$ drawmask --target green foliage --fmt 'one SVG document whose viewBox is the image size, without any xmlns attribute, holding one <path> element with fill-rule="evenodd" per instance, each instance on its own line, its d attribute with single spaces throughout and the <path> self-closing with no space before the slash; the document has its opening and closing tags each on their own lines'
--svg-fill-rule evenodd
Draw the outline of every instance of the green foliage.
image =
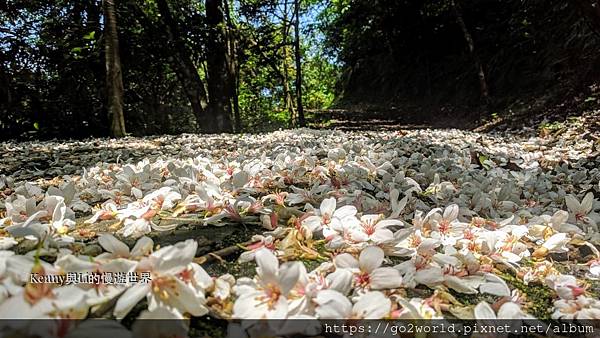
<svg viewBox="0 0 600 338">
<path fill-rule="evenodd" d="M 58 1 L 52 4 L 44 1 L 26 1 L 16 0 L 10 2 L 0 13 L 0 80 L 8 89 L 7 100 L 0 100 L 0 134 L 4 137 L 14 137 L 22 134 L 31 135 L 32 126 L 38 136 L 55 136 L 59 134 L 69 137 L 79 137 L 101 134 L 103 130 L 97 126 L 103 124 L 104 116 L 100 102 L 103 89 L 103 62 L 96 41 L 101 32 L 100 1 L 79 2 Z"/>
<path fill-rule="evenodd" d="M 558 121 L 548 122 L 550 121 L 545 121 L 540 124 L 538 128 L 541 132 L 541 130 L 556 131 L 563 129 L 565 127 L 564 123 Z"/>
<path fill-rule="evenodd" d="M 309 109 L 325 109 L 330 107 L 333 103 L 335 99 L 335 88 L 339 79 L 340 68 L 320 54 L 311 56 L 308 56 L 303 68 L 304 82 L 305 89 L 304 94 L 304 98 L 305 106 Z"/>
<path fill-rule="evenodd" d="M 303 102 L 308 114 L 353 100 L 360 104 L 381 103 L 386 106 L 415 99 L 428 105 L 479 102 L 478 80 L 461 31 L 456 22 L 450 1 L 346 0 L 302 0 L 300 10 Z M 11 0 L 0 10 L 0 135 L 5 138 L 31 134 L 33 125 L 38 137 L 83 137 L 108 134 L 102 0 L 72 1 Z M 197 72 L 205 88 L 211 80 L 207 74 L 208 38 L 210 32 L 203 1 L 171 0 L 123 0 L 117 2 L 117 17 L 124 91 L 124 109 L 128 128 L 135 135 L 162 133 L 196 132 L 197 128 L 187 84 L 182 78 L 181 67 Z M 462 15 L 472 34 L 486 72 L 492 97 L 544 89 L 564 75 L 577 76 L 569 67 L 587 53 L 597 55 L 598 41 L 591 39 L 590 28 L 570 3 L 557 0 L 508 1 L 492 0 L 482 6 L 475 0 L 461 0 Z M 220 24 L 232 40 L 231 59 L 235 60 L 240 119 L 243 131 L 259 131 L 290 127 L 296 108 L 293 1 L 269 0 L 223 1 L 229 21 Z M 597 92 L 581 99 L 589 106 L 599 102 Z M 166 18 L 159 3 L 169 6 L 172 18 Z M 560 126 L 548 125 L 539 128 L 552 131 Z"/>
<path fill-rule="evenodd" d="M 102 1 L 78 2 L 59 1 L 50 6 L 47 2 L 15 0 L 0 15 L 2 32 L 10 32 L 0 35 L 0 54 L 3 61 L 0 75 L 6 74 L 7 87 L 11 89 L 9 102 L 0 104 L 0 127 L 5 138 L 31 134 L 33 128 L 37 137 L 81 137 L 106 134 L 108 130 Z M 206 84 L 209 80 L 206 71 L 206 49 L 207 29 L 203 2 L 191 3 L 184 0 L 167 1 L 173 19 L 171 23 L 162 15 L 157 0 L 122 0 L 116 5 L 121 65 L 124 87 L 124 110 L 128 129 L 135 135 L 162 133 L 197 132 L 195 121 L 185 87 L 177 72 L 180 62 L 177 41 L 182 41 L 200 78 Z M 235 57 L 239 74 L 238 103 L 243 130 L 251 132 L 291 127 L 292 112 L 296 109 L 293 39 L 293 5 L 274 0 L 262 1 L 228 2 L 231 27 L 220 27 L 230 30 L 236 41 Z M 340 69 L 325 57 L 319 40 L 323 35 L 310 23 L 302 27 L 303 99 L 306 109 L 321 109 L 329 107 L 335 99 L 334 91 Z M 319 0 L 302 1 L 301 22 L 308 21 L 322 9 Z"/>
<path fill-rule="evenodd" d="M 287 68 L 287 85 L 294 112 L 296 108 L 294 80 L 296 74 L 291 43 L 293 42 L 292 17 L 292 5 L 285 7 L 281 2 L 271 1 L 242 1 L 238 16 L 235 20 L 239 25 L 241 36 L 241 52 L 239 100 L 243 130 L 248 131 L 263 131 L 291 127 L 292 113 L 286 103 L 284 78 L 285 68 Z M 310 32 L 301 36 L 303 84 L 303 101 L 305 109 L 324 109 L 330 107 L 335 98 L 335 89 L 341 69 L 330 59 L 326 58 L 321 40 L 322 35 L 316 26 L 312 26 Z M 302 13 L 319 12 L 323 7 L 316 8 L 320 1 L 303 1 Z M 301 22 L 311 18 L 302 16 Z M 286 36 L 283 27 L 288 26 Z"/>
<path fill-rule="evenodd" d="M 82 39 L 87 40 L 95 40 L 95 34 L 96 32 L 94 31 L 92 31 L 82 37 L 84 38 Z"/>
<path fill-rule="evenodd" d="M 507 273 L 503 273 L 500 277 L 504 279 L 510 287 L 519 290 L 526 298 L 526 302 L 524 308 L 536 318 L 542 320 L 549 320 L 552 310 L 555 292 L 547 286 L 536 283 L 525 284 L 521 279 Z"/>
<path fill-rule="evenodd" d="M 488 161 L 489 159 L 489 157 L 485 155 L 481 154 L 478 155 L 478 160 L 482 167 L 483 167 L 487 170 L 489 170 L 491 168 L 489 164 L 485 161 Z"/>
</svg>

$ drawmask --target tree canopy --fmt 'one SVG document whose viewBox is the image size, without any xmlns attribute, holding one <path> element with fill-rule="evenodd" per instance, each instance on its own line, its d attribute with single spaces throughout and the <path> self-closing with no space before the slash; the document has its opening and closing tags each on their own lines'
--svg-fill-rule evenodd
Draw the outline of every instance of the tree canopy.
<svg viewBox="0 0 600 338">
<path fill-rule="evenodd" d="M 110 135 L 113 100 L 109 99 L 115 91 L 109 84 L 108 56 L 107 41 L 117 42 L 118 70 L 122 79 L 122 111 L 126 132 L 136 135 L 191 132 L 258 131 L 301 125 L 305 109 L 309 121 L 313 112 L 333 107 L 375 106 L 380 110 L 403 108 L 405 114 L 417 114 L 421 110 L 438 112 L 442 109 L 474 111 L 485 105 L 484 113 L 502 110 L 527 95 L 535 95 L 556 89 L 561 93 L 582 90 L 598 75 L 599 21 L 598 4 L 587 0 L 559 1 L 445 0 L 441 1 L 353 0 L 213 0 L 206 1 L 172 0 L 58 1 L 16 0 L 4 3 L 0 9 L 0 77 L 2 83 L 0 121 L 2 137 L 80 137 Z M 116 41 L 107 29 L 106 3 L 114 4 Z"/>
</svg>

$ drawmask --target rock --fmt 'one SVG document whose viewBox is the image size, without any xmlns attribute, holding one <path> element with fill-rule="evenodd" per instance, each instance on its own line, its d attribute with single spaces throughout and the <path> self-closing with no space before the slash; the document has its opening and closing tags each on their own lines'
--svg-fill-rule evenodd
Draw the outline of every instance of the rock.
<svg viewBox="0 0 600 338">
<path fill-rule="evenodd" d="M 81 252 L 81 254 L 94 257 L 102 253 L 103 251 L 102 247 L 100 245 L 96 244 L 89 244 L 91 245 L 86 245 Z"/>
</svg>

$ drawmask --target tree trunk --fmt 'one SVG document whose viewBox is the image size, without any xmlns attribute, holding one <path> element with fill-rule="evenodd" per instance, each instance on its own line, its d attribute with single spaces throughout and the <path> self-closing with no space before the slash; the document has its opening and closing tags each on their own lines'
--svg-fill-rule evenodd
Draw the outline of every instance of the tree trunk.
<svg viewBox="0 0 600 338">
<path fill-rule="evenodd" d="M 474 64 L 479 78 L 480 92 L 481 98 L 486 109 L 490 102 L 489 90 L 488 87 L 485 72 L 481 61 L 477 52 L 476 51 L 474 42 L 472 36 L 465 23 L 463 17 L 461 8 L 459 4 L 454 0 L 451 1 L 451 2 L 454 13 L 456 17 L 457 22 L 460 27 L 462 31 L 468 47 L 469 51 L 473 58 Z"/>
<path fill-rule="evenodd" d="M 239 70 L 235 75 L 235 85 L 233 99 L 234 118 L 235 120 L 235 132 L 237 133 L 241 133 L 242 129 L 242 124 L 240 111 L 239 100 Z"/>
<path fill-rule="evenodd" d="M 289 34 L 288 9 L 288 2 L 284 0 L 284 6 L 282 35 L 283 39 L 282 43 L 283 47 L 283 80 L 282 78 L 283 85 L 284 103 L 285 109 L 289 112 L 290 116 L 290 125 L 294 128 L 296 119 L 294 108 L 292 95 L 290 90 L 289 81 L 288 56 L 288 47 L 287 43 Z"/>
<path fill-rule="evenodd" d="M 0 108 L 4 108 L 5 106 L 7 110 L 12 102 L 12 99 L 10 81 L 8 76 L 8 72 L 6 71 L 4 66 L 5 62 L 4 60 L 6 59 L 3 52 L 0 50 Z"/>
<path fill-rule="evenodd" d="M 184 91 L 190 102 L 192 110 L 195 116 L 199 130 L 205 131 L 209 131 L 206 127 L 207 114 L 206 110 L 208 105 L 207 98 L 207 94 L 202 80 L 199 75 L 189 50 L 181 36 L 178 25 L 173 16 L 166 0 L 158 0 L 157 3 L 160 14 L 164 21 L 164 26 L 170 46 L 174 54 L 169 59 L 181 84 Z"/>
<path fill-rule="evenodd" d="M 305 127 L 305 120 L 303 107 L 302 100 L 302 72 L 301 61 L 300 38 L 300 18 L 299 14 L 300 8 L 300 0 L 295 0 L 294 3 L 295 26 L 295 39 L 294 43 L 295 51 L 296 75 L 296 82 L 295 80 L 296 91 L 297 107 L 298 123 L 300 127 Z"/>
<path fill-rule="evenodd" d="M 237 53 L 238 47 L 237 28 L 231 16 L 231 12 L 228 0 L 224 0 L 224 5 L 225 15 L 227 23 L 227 42 L 229 59 L 228 68 L 229 81 L 230 90 L 229 88 L 232 104 L 234 123 L 234 132 L 241 132 L 241 119 L 239 105 L 239 72 L 238 55 Z"/>
<path fill-rule="evenodd" d="M 205 0 L 206 18 L 208 26 L 207 53 L 208 85 L 209 101 L 207 110 L 209 119 L 205 122 L 210 132 L 220 133 L 221 132 L 232 132 L 231 116 L 232 112 L 232 97 L 231 92 L 233 75 L 232 77 L 229 65 L 230 64 L 227 45 L 226 22 L 225 22 L 223 0 Z"/>
<path fill-rule="evenodd" d="M 584 17 L 585 17 L 588 24 L 594 33 L 600 38 L 600 0 L 571 0 L 579 10 Z"/>
<path fill-rule="evenodd" d="M 110 129 L 110 135 L 113 137 L 124 137 L 126 133 L 123 109 L 123 87 L 118 38 L 115 5 L 115 0 L 103 0 L 104 18 L 105 55 L 106 67 L 106 74 L 109 120 L 111 124 Z"/>
<path fill-rule="evenodd" d="M 231 92 L 233 109 L 234 125 L 236 134 L 242 132 L 242 124 L 240 111 L 239 100 L 239 66 L 236 58 L 232 63 L 232 75 L 233 77 L 231 87 L 232 85 Z M 234 43 L 232 48 L 234 51 L 237 50 L 237 43 Z"/>
</svg>

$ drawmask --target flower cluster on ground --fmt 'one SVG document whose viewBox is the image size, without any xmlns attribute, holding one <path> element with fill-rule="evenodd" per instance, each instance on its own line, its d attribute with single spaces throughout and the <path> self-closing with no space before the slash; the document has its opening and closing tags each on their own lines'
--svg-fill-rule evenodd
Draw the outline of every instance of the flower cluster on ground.
<svg viewBox="0 0 600 338">
<path fill-rule="evenodd" d="M 0 176 L 0 318 L 86 318 L 99 315 L 120 320 L 126 317 L 179 319 L 208 315 L 228 319 L 430 319 L 439 318 L 492 319 L 497 318 L 600 319 L 600 231 L 599 140 L 503 137 L 452 130 L 426 130 L 394 132 L 343 132 L 300 129 L 255 136 L 183 136 L 179 156 L 151 156 L 139 162 L 105 161 L 101 152 L 89 158 L 98 162 L 68 175 L 37 176 L 36 168 L 26 177 Z M 263 233 L 252 237 L 239 258 L 240 264 L 257 263 L 255 276 L 208 275 L 197 256 L 198 244 L 193 238 L 159 248 L 149 236 L 157 233 L 168 234 L 187 222 L 200 227 L 263 227 Z M 38 283 L 30 277 L 59 276 L 86 273 L 97 276 L 107 272 L 128 276 L 145 276 L 147 281 L 77 283 Z M 532 286 L 546 291 L 548 306 L 541 309 L 526 291 Z M 104 252 L 93 255 L 82 253 L 81 244 L 98 243 Z M 89 231 L 99 224 L 108 224 L 113 233 Z M 137 239 L 131 249 L 122 239 Z"/>
</svg>

